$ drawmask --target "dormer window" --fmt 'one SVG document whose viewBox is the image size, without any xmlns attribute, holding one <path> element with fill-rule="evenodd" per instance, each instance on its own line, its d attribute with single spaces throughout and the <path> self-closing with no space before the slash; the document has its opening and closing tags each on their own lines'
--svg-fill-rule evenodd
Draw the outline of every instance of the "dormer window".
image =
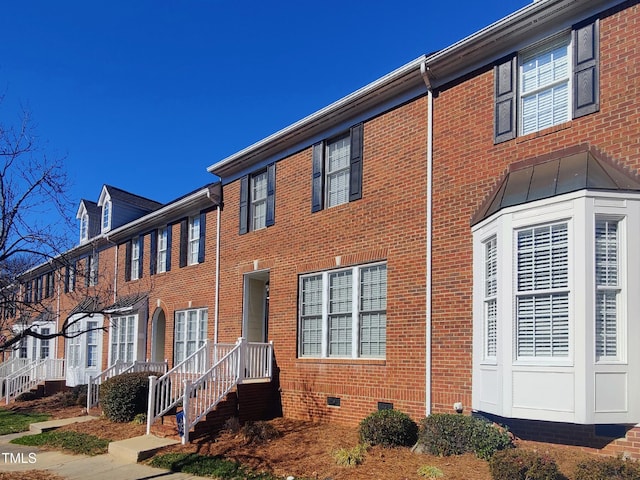
<svg viewBox="0 0 640 480">
<path fill-rule="evenodd" d="M 111 215 L 112 203 L 109 199 L 102 205 L 102 231 L 104 232 L 110 230 L 111 224 Z"/>
<path fill-rule="evenodd" d="M 80 221 L 80 242 L 88 240 L 88 235 L 89 217 L 86 213 L 81 216 Z"/>
</svg>

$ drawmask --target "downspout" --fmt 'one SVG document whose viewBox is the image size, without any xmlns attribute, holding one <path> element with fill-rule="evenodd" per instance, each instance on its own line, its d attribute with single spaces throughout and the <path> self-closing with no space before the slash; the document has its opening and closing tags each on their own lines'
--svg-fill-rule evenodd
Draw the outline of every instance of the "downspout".
<svg viewBox="0 0 640 480">
<path fill-rule="evenodd" d="M 421 74 L 427 88 L 428 113 L 427 124 L 427 193 L 426 216 L 426 321 L 425 356 L 426 360 L 425 385 L 425 416 L 431 415 L 432 395 L 432 380 L 431 376 L 432 364 L 432 249 L 432 185 L 433 163 L 433 97 L 432 86 L 429 77 L 429 69 L 425 61 L 421 65 Z"/>
<path fill-rule="evenodd" d="M 218 332 L 219 310 L 219 290 L 220 284 L 219 280 L 220 276 L 220 230 L 221 212 L 221 208 L 218 204 L 217 211 L 216 240 L 216 264 L 215 287 L 214 317 L 214 344 L 218 344 Z"/>
</svg>

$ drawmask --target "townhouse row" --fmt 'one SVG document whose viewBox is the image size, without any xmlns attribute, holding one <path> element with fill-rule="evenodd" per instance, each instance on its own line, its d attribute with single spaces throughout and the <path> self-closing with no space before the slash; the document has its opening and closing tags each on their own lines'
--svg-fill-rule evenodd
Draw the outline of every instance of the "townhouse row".
<svg viewBox="0 0 640 480">
<path fill-rule="evenodd" d="M 83 334 L 55 342 L 29 338 L 14 354 L 27 357 L 65 357 L 67 384 L 81 383 L 117 361 L 164 360 L 175 366 L 209 340 L 217 344 L 243 337 L 252 342 L 273 342 L 276 399 L 283 416 L 355 424 L 373 410 L 394 407 L 418 419 L 433 412 L 471 411 L 510 425 L 516 434 L 529 438 L 550 439 L 640 457 L 640 351 L 633 346 L 640 337 L 640 256 L 634 242 L 640 235 L 640 104 L 639 7 L 637 1 L 539 0 L 437 53 L 420 57 L 342 99 L 208 168 L 219 180 L 165 205 L 105 185 L 97 203 L 83 201 L 79 207 L 80 244 L 64 256 L 64 267 L 39 266 L 24 275 L 20 294 L 25 300 L 46 302 L 50 307 L 25 322 L 51 331 L 70 321 Z"/>
</svg>

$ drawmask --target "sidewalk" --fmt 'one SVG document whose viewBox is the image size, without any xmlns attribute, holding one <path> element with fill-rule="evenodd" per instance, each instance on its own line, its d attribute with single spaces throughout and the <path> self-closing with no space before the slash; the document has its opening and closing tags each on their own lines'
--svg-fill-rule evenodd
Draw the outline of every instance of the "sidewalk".
<svg viewBox="0 0 640 480">
<path fill-rule="evenodd" d="M 182 473 L 173 473 L 163 469 L 153 468 L 145 465 L 123 461 L 109 454 L 92 456 L 64 454 L 57 451 L 46 451 L 33 447 L 10 444 L 10 439 L 29 434 L 31 432 L 21 432 L 23 433 L 0 436 L 0 472 L 26 472 L 22 478 L 28 480 L 28 470 L 46 470 L 59 475 L 69 480 L 149 480 L 153 479 L 164 480 L 194 480 L 204 478 Z"/>
</svg>

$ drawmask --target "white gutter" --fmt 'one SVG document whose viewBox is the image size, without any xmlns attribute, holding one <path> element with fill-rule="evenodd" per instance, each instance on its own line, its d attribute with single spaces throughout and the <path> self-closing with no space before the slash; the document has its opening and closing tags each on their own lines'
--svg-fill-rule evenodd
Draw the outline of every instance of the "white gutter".
<svg viewBox="0 0 640 480">
<path fill-rule="evenodd" d="M 220 233 L 221 209 L 218 205 L 217 212 L 216 243 L 216 263 L 215 286 L 214 318 L 214 343 L 218 343 L 218 333 L 219 311 L 219 300 L 220 278 Z"/>
<path fill-rule="evenodd" d="M 431 415 L 432 394 L 431 374 L 432 364 L 432 316 L 431 312 L 432 304 L 432 192 L 433 158 L 433 94 L 431 84 L 428 75 L 428 68 L 425 61 L 421 65 L 421 73 L 427 88 L 428 113 L 427 126 L 427 178 L 426 233 L 426 327 L 425 350 L 425 416 Z"/>
</svg>

